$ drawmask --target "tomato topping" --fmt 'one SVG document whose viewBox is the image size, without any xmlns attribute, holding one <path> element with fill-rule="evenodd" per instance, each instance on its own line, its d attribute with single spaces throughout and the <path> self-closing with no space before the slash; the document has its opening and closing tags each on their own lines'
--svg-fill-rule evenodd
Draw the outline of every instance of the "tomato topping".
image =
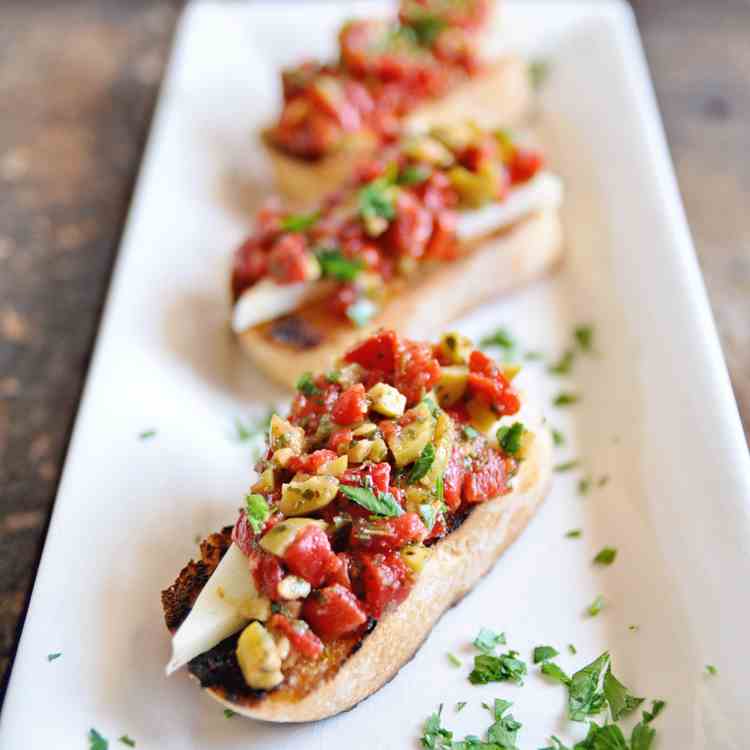
<svg viewBox="0 0 750 750">
<path fill-rule="evenodd" d="M 479 461 L 475 461 L 470 472 L 466 473 L 463 484 L 463 494 L 466 501 L 470 503 L 480 503 L 504 493 L 506 489 L 506 477 L 504 460 L 500 454 L 488 447 Z"/>
<path fill-rule="evenodd" d="M 361 383 L 357 383 L 346 390 L 341 394 L 333 407 L 331 414 L 332 418 L 337 424 L 346 425 L 350 425 L 361 421 L 367 413 L 368 409 L 368 402 L 365 393 L 365 388 Z"/>
<path fill-rule="evenodd" d="M 307 277 L 308 262 L 307 245 L 304 235 L 297 233 L 287 233 L 281 235 L 273 245 L 268 257 L 268 268 L 270 276 L 279 283 L 286 284 L 304 281 Z"/>
<path fill-rule="evenodd" d="M 544 159 L 542 154 L 537 151 L 520 147 L 515 147 L 512 156 L 508 165 L 511 181 L 514 184 L 521 183 L 529 180 L 537 174 L 542 168 L 544 164 Z"/>
<path fill-rule="evenodd" d="M 468 388 L 470 392 L 489 406 L 500 416 L 516 414 L 520 407 L 520 401 L 517 394 L 508 380 L 492 359 L 479 350 L 475 350 L 470 355 L 469 364 Z"/>
<path fill-rule="evenodd" d="M 456 234 L 457 216 L 455 212 L 450 210 L 443 210 L 434 216 L 433 232 L 426 250 L 426 256 L 433 259 L 445 261 L 450 261 L 456 259 L 458 252 L 458 246 Z"/>
<path fill-rule="evenodd" d="M 343 446 L 347 446 L 353 441 L 353 434 L 351 430 L 345 429 L 334 431 L 331 435 L 328 443 L 332 451 L 338 454 Z"/>
<path fill-rule="evenodd" d="M 401 191 L 398 196 L 396 203 L 396 217 L 391 222 L 385 235 L 387 243 L 396 254 L 416 258 L 423 257 L 428 242 L 432 234 L 433 226 L 433 217 L 413 193 L 406 191 Z"/>
<path fill-rule="evenodd" d="M 328 585 L 338 584 L 348 589 L 352 587 L 349 570 L 350 558 L 348 554 L 344 553 L 337 553 L 331 560 L 327 570 L 325 583 Z"/>
<path fill-rule="evenodd" d="M 236 300 L 241 294 L 245 290 L 266 274 L 268 267 L 268 261 L 266 253 L 258 237 L 250 236 L 237 250 L 235 254 L 234 265 L 232 277 L 232 291 L 233 299 Z"/>
<path fill-rule="evenodd" d="M 397 553 L 391 553 L 386 555 L 380 554 L 371 555 L 367 554 L 361 556 L 362 568 L 362 578 L 365 594 L 365 603 L 370 614 L 376 618 L 380 617 L 388 605 L 400 603 L 406 598 L 411 587 L 408 575 L 408 568 Z"/>
<path fill-rule="evenodd" d="M 340 483 L 352 486 L 362 486 L 363 479 L 366 475 L 370 479 L 374 488 L 379 492 L 388 492 L 390 487 L 390 477 L 391 467 L 387 462 L 363 465 L 355 469 L 349 468 L 339 477 Z"/>
<path fill-rule="evenodd" d="M 311 593 L 305 600 L 302 611 L 302 616 L 316 634 L 325 641 L 332 640 L 355 631 L 367 621 L 367 615 L 355 595 L 341 584 L 334 584 Z"/>
<path fill-rule="evenodd" d="M 398 347 L 398 339 L 396 333 L 392 330 L 385 330 L 377 333 L 352 349 L 344 356 L 344 360 L 349 363 L 356 363 L 367 369 L 374 369 L 389 373 L 394 372 Z"/>
<path fill-rule="evenodd" d="M 426 344 L 403 340 L 393 384 L 406 396 L 408 405 L 414 405 L 436 384 L 440 376 L 441 370 L 439 363 L 434 357 L 430 346 Z"/>
<path fill-rule="evenodd" d="M 333 556 L 327 534 L 319 527 L 311 524 L 300 531 L 294 540 L 284 552 L 283 560 L 290 572 L 305 579 L 314 587 L 318 587 L 323 584 Z"/>
<path fill-rule="evenodd" d="M 274 555 L 261 551 L 257 551 L 257 563 L 253 571 L 253 577 L 258 591 L 273 601 L 280 600 L 277 590 L 277 586 L 284 576 L 283 570 L 278 560 Z"/>
<path fill-rule="evenodd" d="M 303 472 L 309 474 L 315 474 L 321 466 L 339 457 L 335 450 L 321 449 L 305 455 L 292 457 L 286 467 L 295 472 Z"/>
<path fill-rule="evenodd" d="M 324 649 L 324 645 L 304 620 L 296 619 L 292 620 L 278 613 L 271 616 L 268 622 L 269 627 L 285 636 L 293 647 L 302 655 L 309 658 L 317 658 Z"/>
<path fill-rule="evenodd" d="M 457 510 L 461 503 L 461 492 L 464 480 L 465 471 L 463 454 L 459 446 L 454 446 L 450 459 L 443 477 L 444 487 L 444 499 L 446 504 L 450 510 Z"/>
<path fill-rule="evenodd" d="M 351 537 L 352 544 L 363 549 L 373 552 L 386 552 L 400 549 L 406 545 L 420 540 L 427 535 L 427 530 L 417 513 L 409 512 L 395 518 L 379 519 L 375 520 L 361 519 L 356 520 L 353 526 Z"/>
<path fill-rule="evenodd" d="M 247 557 L 253 555 L 255 534 L 248 521 L 244 510 L 241 510 L 238 519 L 235 524 L 232 534 L 232 540 Z"/>
</svg>

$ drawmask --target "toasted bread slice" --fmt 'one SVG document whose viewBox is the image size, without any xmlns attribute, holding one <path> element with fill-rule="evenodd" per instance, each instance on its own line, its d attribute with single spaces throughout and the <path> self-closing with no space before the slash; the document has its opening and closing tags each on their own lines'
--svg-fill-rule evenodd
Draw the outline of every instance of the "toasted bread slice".
<svg viewBox="0 0 750 750">
<path fill-rule="evenodd" d="M 473 120 L 482 128 L 509 127 L 518 124 L 529 111 L 532 95 L 526 63 L 519 57 L 506 57 L 496 62 L 481 75 L 461 85 L 447 95 L 418 108 L 405 119 L 405 131 L 423 131 L 434 126 Z M 264 138 L 267 152 L 271 162 L 277 189 L 288 205 L 298 209 L 317 204 L 320 197 L 335 191 L 348 181 L 356 164 L 375 153 L 378 148 L 377 139 L 371 134 L 359 132 L 345 139 L 338 151 L 317 160 L 307 160 L 285 154 Z"/>
<path fill-rule="evenodd" d="M 324 303 L 312 303 L 291 314 L 246 330 L 238 335 L 242 347 L 269 376 L 292 388 L 302 373 L 322 371 L 329 367 L 337 355 L 376 328 L 393 328 L 404 334 L 419 337 L 442 327 L 468 309 L 537 278 L 555 266 L 561 257 L 563 246 L 562 228 L 558 208 L 550 208 L 533 214 L 487 237 L 474 241 L 460 260 L 432 268 L 424 267 L 417 278 L 407 281 L 400 279 L 390 284 L 387 299 L 381 312 L 363 328 L 356 328 L 328 311 Z"/>
<path fill-rule="evenodd" d="M 510 493 L 474 506 L 459 526 L 432 547 L 433 552 L 408 597 L 398 608 L 387 613 L 361 638 L 342 638 L 328 645 L 324 659 L 298 661 L 292 668 L 292 678 L 273 691 L 251 690 L 244 682 L 234 654 L 238 635 L 231 636 L 210 651 L 192 660 L 188 668 L 214 698 L 227 707 L 247 717 L 273 722 L 303 722 L 323 719 L 351 708 L 383 686 L 412 658 L 443 613 L 470 591 L 526 526 L 546 494 L 550 483 L 552 459 L 551 438 L 546 428 L 538 426 Z M 204 541 L 201 561 L 190 563 L 181 573 L 175 584 L 161 595 L 167 625 L 173 633 L 188 614 L 193 603 L 231 542 L 231 532 L 228 528 Z"/>
</svg>

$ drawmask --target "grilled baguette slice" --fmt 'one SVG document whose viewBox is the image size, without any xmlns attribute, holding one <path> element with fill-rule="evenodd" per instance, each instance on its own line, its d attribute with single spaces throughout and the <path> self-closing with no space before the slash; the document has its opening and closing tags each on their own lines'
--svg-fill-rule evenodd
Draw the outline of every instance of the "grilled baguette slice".
<svg viewBox="0 0 750 750">
<path fill-rule="evenodd" d="M 563 246 L 562 228 L 558 208 L 549 208 L 532 214 L 489 236 L 474 240 L 463 258 L 455 262 L 421 270 L 419 276 L 408 281 L 400 279 L 391 283 L 383 310 L 363 328 L 356 328 L 328 311 L 324 303 L 312 303 L 287 316 L 252 327 L 238 334 L 241 346 L 263 371 L 278 382 L 293 388 L 301 373 L 322 371 L 330 366 L 337 355 L 377 328 L 393 328 L 406 335 L 419 338 L 443 327 L 468 309 L 529 282 L 553 268 L 561 258 Z"/>
<path fill-rule="evenodd" d="M 551 477 L 552 451 L 550 433 L 541 425 L 527 423 L 535 434 L 509 494 L 475 506 L 460 526 L 433 546 L 432 553 L 407 599 L 395 609 L 385 614 L 362 640 L 342 639 L 329 645 L 328 656 L 313 674 L 305 670 L 304 663 L 294 675 L 296 687 L 284 686 L 272 691 L 241 690 L 229 680 L 217 684 L 211 677 L 211 667 L 223 664 L 233 653 L 234 639 L 229 639 L 215 648 L 212 653 L 190 663 L 190 671 L 206 686 L 210 695 L 226 707 L 249 718 L 282 723 L 316 721 L 350 709 L 386 684 L 413 656 L 444 612 L 467 594 L 492 567 L 501 554 L 523 531 L 547 493 Z M 168 627 L 174 632 L 186 615 L 229 543 L 229 528 L 222 535 L 216 534 L 203 544 L 203 561 L 189 564 L 172 587 L 163 593 L 162 598 Z"/>
<path fill-rule="evenodd" d="M 532 93 L 526 63 L 519 57 L 506 57 L 495 63 L 482 75 L 463 84 L 447 95 L 416 109 L 404 120 L 405 131 L 424 131 L 436 125 L 446 125 L 471 120 L 481 127 L 488 129 L 518 125 L 531 108 Z M 264 134 L 263 139 L 276 181 L 276 188 L 291 208 L 300 209 L 317 204 L 320 196 L 334 192 L 348 181 L 356 163 L 374 154 L 378 147 L 377 139 L 371 134 L 359 132 L 346 139 L 337 151 L 318 160 L 311 161 L 291 156 L 273 146 Z"/>
</svg>

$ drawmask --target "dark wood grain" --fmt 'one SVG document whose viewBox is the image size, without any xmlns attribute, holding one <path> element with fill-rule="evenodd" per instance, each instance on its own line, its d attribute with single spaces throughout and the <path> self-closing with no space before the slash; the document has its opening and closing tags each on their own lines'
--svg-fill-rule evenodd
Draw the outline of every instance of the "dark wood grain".
<svg viewBox="0 0 750 750">
<path fill-rule="evenodd" d="M 0 682 L 12 658 L 57 484 L 58 476 L 78 402 L 109 277 L 178 10 L 178 3 L 138 0 L 71 0 L 66 3 L 5 0 L 0 13 L 0 337 Z M 746 430 L 750 429 L 750 155 L 750 4 L 743 0 L 638 0 L 634 1 L 688 215 Z"/>
</svg>

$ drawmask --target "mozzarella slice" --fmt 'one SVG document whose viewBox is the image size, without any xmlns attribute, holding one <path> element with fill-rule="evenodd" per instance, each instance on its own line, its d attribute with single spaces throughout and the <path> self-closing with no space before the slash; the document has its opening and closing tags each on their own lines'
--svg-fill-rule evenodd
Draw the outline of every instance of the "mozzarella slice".
<svg viewBox="0 0 750 750">
<path fill-rule="evenodd" d="M 190 612 L 172 638 L 172 656 L 166 668 L 167 675 L 172 673 L 200 654 L 209 650 L 244 626 L 250 620 L 241 613 L 237 603 L 248 602 L 258 597 L 246 557 L 236 545 L 232 544 L 197 598 Z"/>
<path fill-rule="evenodd" d="M 459 212 L 456 231 L 459 239 L 466 241 L 480 238 L 504 228 L 535 211 L 558 206 L 562 202 L 563 188 L 560 178 L 548 172 L 542 172 L 531 180 L 519 187 L 513 188 L 502 202 L 492 203 L 475 210 Z"/>
</svg>

